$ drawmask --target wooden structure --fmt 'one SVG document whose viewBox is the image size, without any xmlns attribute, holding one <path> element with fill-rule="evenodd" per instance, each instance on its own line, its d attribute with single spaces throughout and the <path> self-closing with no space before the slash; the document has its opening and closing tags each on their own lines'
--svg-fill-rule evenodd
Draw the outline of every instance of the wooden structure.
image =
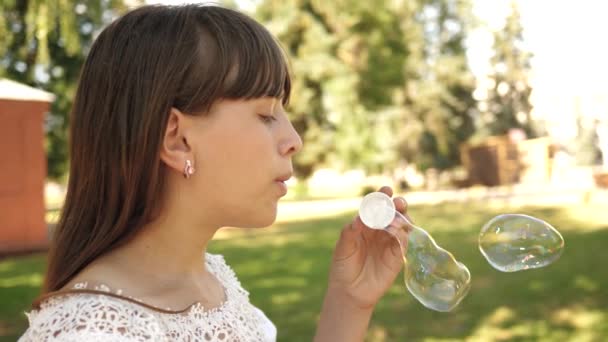
<svg viewBox="0 0 608 342">
<path fill-rule="evenodd" d="M 593 174 L 594 179 L 595 183 L 598 188 L 608 189 L 608 171 L 603 171 L 605 172 L 597 172 Z"/>
<path fill-rule="evenodd" d="M 551 174 L 551 142 L 549 138 L 543 138 L 515 141 L 507 136 L 498 136 L 489 138 L 478 144 L 462 144 L 460 148 L 461 160 L 468 174 L 467 184 L 474 185 L 495 186 L 518 183 L 543 182 L 549 182 Z"/>
<path fill-rule="evenodd" d="M 49 110 L 50 103 L 54 100 L 54 95 L 7 79 L 0 79 L 0 120 L 1 124 L 0 141 L 0 200 L 0 253 L 7 253 L 44 248 L 48 243 L 48 232 L 45 220 L 44 187 L 46 175 L 46 157 L 44 147 L 44 131 L 43 126 L 45 113 Z"/>
</svg>

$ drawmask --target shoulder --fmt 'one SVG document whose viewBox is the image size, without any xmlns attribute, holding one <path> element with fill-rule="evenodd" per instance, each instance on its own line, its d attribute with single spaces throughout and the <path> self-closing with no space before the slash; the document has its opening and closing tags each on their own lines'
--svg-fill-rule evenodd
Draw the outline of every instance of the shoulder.
<svg viewBox="0 0 608 342">
<path fill-rule="evenodd" d="M 205 253 L 205 263 L 207 267 L 212 273 L 218 277 L 225 276 L 232 276 L 237 277 L 232 269 L 227 263 L 223 255 L 217 254 Z"/>
<path fill-rule="evenodd" d="M 225 259 L 223 255 L 217 254 L 205 253 L 205 262 L 210 272 L 214 274 L 218 279 L 225 287 L 234 289 L 239 293 L 248 297 L 249 293 L 243 288 L 234 271 L 228 264 Z"/>
<path fill-rule="evenodd" d="M 138 340 L 145 336 L 160 336 L 160 327 L 154 315 L 144 308 L 137 306 L 125 301 L 104 295 L 82 293 L 60 294 L 48 298 L 41 303 L 39 309 L 26 313 L 29 321 L 29 328 L 21 338 L 19 342 L 40 341 L 82 341 L 86 340 L 97 341 L 133 341 Z"/>
</svg>

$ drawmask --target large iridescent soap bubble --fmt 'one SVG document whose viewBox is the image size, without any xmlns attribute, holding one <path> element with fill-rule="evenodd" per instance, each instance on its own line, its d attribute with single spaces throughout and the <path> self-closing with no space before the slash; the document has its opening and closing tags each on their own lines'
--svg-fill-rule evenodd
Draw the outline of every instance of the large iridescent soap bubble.
<svg viewBox="0 0 608 342">
<path fill-rule="evenodd" d="M 563 251 L 564 245 L 564 240 L 560 233 L 547 222 L 531 216 L 520 214 L 503 214 L 495 217 L 486 223 L 481 230 L 479 237 L 479 249 L 488 262 L 496 269 L 503 272 L 512 272 L 543 267 L 548 265 L 559 259 Z"/>
</svg>

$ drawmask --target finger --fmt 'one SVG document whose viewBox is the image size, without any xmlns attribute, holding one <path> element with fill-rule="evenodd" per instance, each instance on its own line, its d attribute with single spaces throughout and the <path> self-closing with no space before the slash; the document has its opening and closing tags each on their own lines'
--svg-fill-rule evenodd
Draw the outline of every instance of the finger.
<svg viewBox="0 0 608 342">
<path fill-rule="evenodd" d="M 391 225 L 385 229 L 390 233 L 393 238 L 393 245 L 391 246 L 391 250 L 395 256 L 402 256 L 406 252 L 408 243 L 408 239 L 409 235 L 408 234 L 409 230 L 395 225 Z"/>
<path fill-rule="evenodd" d="M 408 208 L 408 204 L 404 197 L 397 197 L 393 199 L 395 206 L 396 210 L 404 216 L 409 222 L 409 223 L 414 224 L 413 220 L 411 218 L 407 212 Z"/>
<path fill-rule="evenodd" d="M 396 214 L 394 219 L 393 220 L 386 229 L 391 228 L 398 230 L 401 230 L 406 232 L 410 232 L 413 228 L 413 224 L 409 218 L 405 215 L 400 214 Z"/>
<path fill-rule="evenodd" d="M 406 217 L 409 222 L 409 223 L 413 225 L 414 224 L 413 220 L 410 216 L 410 215 L 406 213 L 402 214 Z"/>
<path fill-rule="evenodd" d="M 348 258 L 355 254 L 358 249 L 358 240 L 364 225 L 358 216 L 354 220 L 344 226 L 342 230 L 338 241 L 335 248 L 334 255 L 334 260 L 343 260 Z"/>
<path fill-rule="evenodd" d="M 393 191 L 391 187 L 387 186 L 382 186 L 379 190 L 379 192 L 383 192 L 384 193 L 390 197 L 392 197 L 393 193 Z"/>
<path fill-rule="evenodd" d="M 393 200 L 395 207 L 397 211 L 403 214 L 405 214 L 407 210 L 407 201 L 402 197 L 394 197 Z"/>
<path fill-rule="evenodd" d="M 357 233 L 361 232 L 364 228 L 366 228 L 368 227 L 364 224 L 359 215 L 358 214 L 352 222 L 352 226 L 351 228 L 353 232 Z"/>
</svg>

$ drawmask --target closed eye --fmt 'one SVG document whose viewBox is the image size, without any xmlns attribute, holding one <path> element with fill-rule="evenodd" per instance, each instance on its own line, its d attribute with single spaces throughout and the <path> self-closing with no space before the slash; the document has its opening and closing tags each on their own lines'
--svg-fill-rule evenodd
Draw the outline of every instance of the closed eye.
<svg viewBox="0 0 608 342">
<path fill-rule="evenodd" d="M 266 124 L 268 124 L 272 123 L 272 122 L 277 120 L 274 116 L 270 115 L 267 115 L 259 114 L 260 119 Z"/>
</svg>

